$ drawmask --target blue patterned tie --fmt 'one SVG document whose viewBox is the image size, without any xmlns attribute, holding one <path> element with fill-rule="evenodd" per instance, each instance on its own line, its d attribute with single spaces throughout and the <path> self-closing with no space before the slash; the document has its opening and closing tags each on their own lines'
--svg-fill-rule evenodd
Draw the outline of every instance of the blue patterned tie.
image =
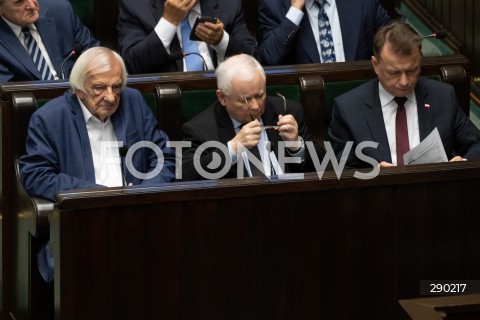
<svg viewBox="0 0 480 320">
<path fill-rule="evenodd" d="M 181 25 L 182 48 L 185 55 L 186 65 L 186 71 L 198 71 L 203 70 L 203 63 L 201 57 L 200 59 L 198 48 L 194 41 L 190 40 L 189 37 L 192 29 L 188 20 L 188 15 L 182 20 Z"/>
<path fill-rule="evenodd" d="M 318 17 L 319 31 L 320 36 L 319 36 L 321 52 L 322 60 L 323 63 L 327 63 L 336 62 L 333 39 L 332 36 L 332 32 L 330 24 L 328 17 L 325 12 L 324 8 L 325 0 L 316 0 L 316 2 L 319 7 L 319 13 Z"/>
<path fill-rule="evenodd" d="M 28 51 L 33 61 L 41 75 L 41 80 L 53 80 L 54 78 L 46 61 L 40 50 L 36 41 L 31 35 L 29 27 L 22 27 L 22 31 L 24 35 L 25 43 Z"/>
</svg>

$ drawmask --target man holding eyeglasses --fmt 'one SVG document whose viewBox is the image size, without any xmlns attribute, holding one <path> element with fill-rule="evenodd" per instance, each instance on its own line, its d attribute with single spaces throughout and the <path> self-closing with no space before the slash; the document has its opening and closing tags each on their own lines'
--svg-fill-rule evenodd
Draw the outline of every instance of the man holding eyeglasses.
<svg viewBox="0 0 480 320">
<path fill-rule="evenodd" d="M 29 125 L 26 148 L 27 154 L 20 158 L 20 170 L 22 183 L 26 191 L 32 196 L 53 200 L 56 192 L 70 189 L 140 185 L 149 185 L 173 181 L 175 174 L 175 156 L 173 151 L 166 146 L 169 137 L 158 128 L 157 121 L 138 90 L 125 87 L 127 74 L 122 58 L 112 50 L 102 47 L 87 49 L 78 59 L 72 70 L 70 82 L 72 88 L 62 96 L 51 100 L 33 114 Z M 153 143 L 154 147 L 142 147 L 134 152 L 128 152 L 129 148 L 141 142 Z M 160 171 L 151 178 L 137 174 L 155 172 Z M 130 170 L 125 161 L 131 159 L 134 170 Z M 156 151 L 164 156 L 159 158 Z"/>
<path fill-rule="evenodd" d="M 276 97 L 266 97 L 266 77 L 262 66 L 252 56 L 241 54 L 228 58 L 216 68 L 218 101 L 183 125 L 184 140 L 192 144 L 183 150 L 182 179 L 187 180 L 194 180 L 214 178 L 226 178 L 261 175 L 268 176 L 291 172 L 299 172 L 314 171 L 314 166 L 306 142 L 313 141 L 304 121 L 302 107 L 297 103 L 286 99 L 282 96 Z M 318 143 L 312 142 L 315 152 L 321 161 L 325 151 Z M 237 170 L 239 162 L 245 165 L 245 170 Z M 296 158 L 286 162 L 285 158 Z"/>
</svg>

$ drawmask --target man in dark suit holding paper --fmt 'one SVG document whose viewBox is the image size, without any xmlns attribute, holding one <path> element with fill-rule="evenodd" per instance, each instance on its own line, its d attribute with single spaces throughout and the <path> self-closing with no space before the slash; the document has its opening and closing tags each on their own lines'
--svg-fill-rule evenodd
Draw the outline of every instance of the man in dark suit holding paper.
<svg viewBox="0 0 480 320">
<path fill-rule="evenodd" d="M 368 165 L 356 156 L 354 150 L 360 142 L 369 141 L 378 142 L 377 148 L 363 148 L 363 154 L 374 159 L 382 166 L 402 165 L 404 152 L 397 152 L 406 142 L 407 146 L 405 152 L 412 149 L 422 141 L 437 127 L 447 156 L 450 161 L 473 160 L 480 159 L 480 132 L 460 108 L 453 87 L 445 83 L 420 77 L 422 56 L 421 52 L 422 37 L 406 23 L 396 23 L 382 28 L 375 34 L 372 63 L 378 77 L 336 98 L 333 105 L 332 118 L 329 129 L 329 135 L 338 159 L 340 159 L 348 141 L 353 141 L 353 147 L 348 156 L 346 165 L 350 167 L 363 167 Z M 396 100 L 405 101 L 397 104 Z"/>
</svg>

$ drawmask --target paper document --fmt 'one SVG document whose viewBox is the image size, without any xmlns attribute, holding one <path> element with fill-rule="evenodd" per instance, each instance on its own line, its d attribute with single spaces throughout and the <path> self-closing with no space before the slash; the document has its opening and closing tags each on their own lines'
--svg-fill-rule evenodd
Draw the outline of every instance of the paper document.
<svg viewBox="0 0 480 320">
<path fill-rule="evenodd" d="M 420 144 L 411 150 L 404 154 L 404 165 L 420 164 L 433 163 L 448 162 L 448 160 L 437 128 L 435 128 Z"/>
</svg>

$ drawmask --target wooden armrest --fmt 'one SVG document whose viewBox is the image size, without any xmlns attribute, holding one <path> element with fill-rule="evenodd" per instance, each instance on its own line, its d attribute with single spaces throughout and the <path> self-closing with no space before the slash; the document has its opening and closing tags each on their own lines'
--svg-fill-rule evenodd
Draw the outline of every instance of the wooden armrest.
<svg viewBox="0 0 480 320">
<path fill-rule="evenodd" d="M 54 207 L 54 202 L 49 201 L 41 198 L 32 197 L 33 204 L 35 209 L 36 217 L 36 233 L 32 235 L 39 237 L 40 234 L 44 234 L 48 236 L 49 232 L 49 218 L 53 213 Z"/>
<path fill-rule="evenodd" d="M 16 199 L 15 204 L 17 215 L 25 221 L 29 232 L 35 237 L 42 239 L 49 239 L 49 215 L 54 211 L 54 202 L 39 198 L 29 196 L 24 189 L 20 181 L 19 176 L 18 161 L 16 164 L 16 176 L 17 191 L 15 197 Z"/>
</svg>

